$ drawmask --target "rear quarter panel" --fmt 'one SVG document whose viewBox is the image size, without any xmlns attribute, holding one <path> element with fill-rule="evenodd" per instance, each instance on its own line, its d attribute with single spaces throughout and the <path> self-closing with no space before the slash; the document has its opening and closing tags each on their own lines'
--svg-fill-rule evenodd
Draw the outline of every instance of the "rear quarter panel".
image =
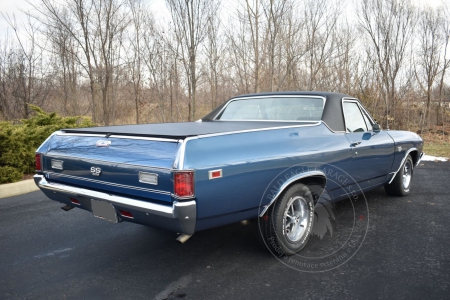
<svg viewBox="0 0 450 300">
<path fill-rule="evenodd" d="M 279 185 L 277 176 L 286 169 L 296 166 L 296 170 L 306 170 L 313 165 L 319 168 L 328 163 L 346 170 L 351 161 L 351 152 L 344 134 L 333 133 L 322 124 L 321 125 L 269 130 L 196 138 L 187 141 L 186 145 L 184 165 L 183 169 L 195 169 L 195 186 L 197 205 L 197 215 L 198 219 L 196 229 L 198 230 L 246 219 L 256 217 L 260 206 L 270 203 L 270 198 L 266 197 L 268 189 L 276 189 Z M 209 180 L 208 171 L 222 169 L 223 178 Z M 327 188 L 332 190 L 334 182 L 330 182 Z"/>
</svg>

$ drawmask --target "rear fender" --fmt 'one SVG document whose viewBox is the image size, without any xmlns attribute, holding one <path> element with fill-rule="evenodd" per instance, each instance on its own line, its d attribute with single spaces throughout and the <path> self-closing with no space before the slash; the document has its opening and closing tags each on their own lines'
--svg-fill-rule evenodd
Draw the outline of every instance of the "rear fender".
<svg viewBox="0 0 450 300">
<path fill-rule="evenodd" d="M 301 183 L 307 185 L 315 184 L 319 184 L 320 190 L 313 192 L 314 201 L 317 202 L 321 195 L 326 185 L 326 175 L 321 171 L 314 170 L 316 171 L 310 171 L 299 174 L 291 178 L 285 182 L 280 187 L 275 195 L 270 202 L 270 203 L 264 206 L 263 207 L 259 216 L 262 217 L 270 207 L 278 198 L 283 192 L 291 186 L 297 183 Z"/>
</svg>

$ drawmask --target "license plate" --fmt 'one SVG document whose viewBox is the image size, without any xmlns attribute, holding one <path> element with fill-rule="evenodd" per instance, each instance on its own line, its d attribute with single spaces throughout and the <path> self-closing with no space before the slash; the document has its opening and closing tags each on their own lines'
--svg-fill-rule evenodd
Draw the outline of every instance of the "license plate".
<svg viewBox="0 0 450 300">
<path fill-rule="evenodd" d="M 118 223 L 117 215 L 116 211 L 112 205 L 110 203 L 103 201 L 92 199 L 91 200 L 91 206 L 93 215 L 98 218 L 111 222 L 116 223 Z"/>
</svg>

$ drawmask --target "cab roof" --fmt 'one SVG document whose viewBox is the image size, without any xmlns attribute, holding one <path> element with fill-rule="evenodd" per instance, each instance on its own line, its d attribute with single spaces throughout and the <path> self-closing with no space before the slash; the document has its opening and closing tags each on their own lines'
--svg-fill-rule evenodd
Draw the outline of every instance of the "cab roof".
<svg viewBox="0 0 450 300">
<path fill-rule="evenodd" d="M 250 98 L 265 96 L 269 97 L 272 96 L 282 96 L 284 95 L 289 96 L 293 96 L 297 95 L 302 96 L 320 96 L 325 98 L 325 105 L 324 110 L 322 116 L 322 120 L 328 127 L 334 131 L 345 131 L 345 126 L 342 105 L 342 98 L 352 99 L 356 99 L 355 98 L 345 94 L 332 92 L 308 91 L 291 91 L 287 92 L 274 92 L 260 93 L 248 94 L 236 96 L 225 102 L 207 115 L 201 119 L 204 121 L 213 121 L 214 118 L 230 100 Z"/>
</svg>

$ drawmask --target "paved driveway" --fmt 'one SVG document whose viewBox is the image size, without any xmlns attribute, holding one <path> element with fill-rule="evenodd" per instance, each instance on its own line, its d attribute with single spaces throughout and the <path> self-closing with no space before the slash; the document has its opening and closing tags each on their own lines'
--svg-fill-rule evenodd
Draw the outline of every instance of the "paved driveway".
<svg viewBox="0 0 450 300">
<path fill-rule="evenodd" d="M 287 266 L 276 259 L 260 245 L 257 235 L 257 224 L 235 224 L 197 233 L 185 244 L 177 244 L 174 234 L 130 223 L 113 224 L 95 218 L 88 212 L 76 209 L 66 212 L 60 209 L 61 205 L 48 199 L 40 192 L 0 200 L 0 298 L 5 299 L 180 299 L 309 299 L 328 298 L 351 299 L 450 299 L 450 163 L 437 163 L 425 162 L 416 170 L 412 195 L 402 198 L 388 197 L 382 188 L 366 194 L 370 215 L 368 231 L 361 248 L 348 262 L 330 271 L 306 273 Z M 328 232 L 323 239 L 313 236 L 304 250 L 316 248 L 339 235 L 337 231 L 332 237 Z M 344 201 L 336 207 L 337 212 L 352 209 L 352 205 Z"/>
</svg>

